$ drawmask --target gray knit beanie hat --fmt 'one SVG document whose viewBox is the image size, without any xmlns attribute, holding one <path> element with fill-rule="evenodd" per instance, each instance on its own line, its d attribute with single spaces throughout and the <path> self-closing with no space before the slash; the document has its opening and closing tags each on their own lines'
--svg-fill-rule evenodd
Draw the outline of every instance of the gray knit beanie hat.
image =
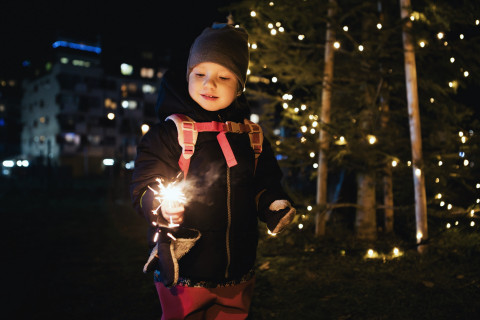
<svg viewBox="0 0 480 320">
<path fill-rule="evenodd" d="M 201 34 L 196 38 L 191 47 L 187 64 L 187 80 L 193 68 L 200 63 L 205 62 L 212 62 L 217 63 L 229 69 L 235 74 L 239 81 L 241 90 L 245 89 L 246 77 L 249 62 L 248 39 L 248 33 L 242 28 L 236 28 L 228 24 L 223 24 L 215 23 L 210 27 L 205 28 Z"/>
</svg>

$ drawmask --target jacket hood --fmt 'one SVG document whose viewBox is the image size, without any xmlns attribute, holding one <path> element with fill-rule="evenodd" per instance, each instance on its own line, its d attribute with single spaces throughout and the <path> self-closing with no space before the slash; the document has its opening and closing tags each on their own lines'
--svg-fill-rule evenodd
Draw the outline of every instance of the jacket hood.
<svg viewBox="0 0 480 320">
<path fill-rule="evenodd" d="M 167 70 L 163 77 L 159 88 L 159 92 L 155 110 L 159 120 L 163 122 L 169 115 L 177 113 L 186 115 L 198 122 L 215 121 L 228 121 L 243 122 L 244 118 L 249 118 L 250 114 L 250 109 L 248 103 L 244 94 L 238 97 L 231 105 L 224 109 L 217 111 L 208 111 L 204 109 L 191 98 L 188 92 L 188 85 L 184 73 L 171 70 Z"/>
</svg>

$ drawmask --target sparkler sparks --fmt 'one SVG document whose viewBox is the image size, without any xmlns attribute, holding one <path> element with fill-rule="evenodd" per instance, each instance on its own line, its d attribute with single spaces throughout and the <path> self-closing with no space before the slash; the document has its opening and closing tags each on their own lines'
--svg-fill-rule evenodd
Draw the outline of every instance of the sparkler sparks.
<svg viewBox="0 0 480 320">
<path fill-rule="evenodd" d="M 159 200 L 159 205 L 153 212 L 154 215 L 158 215 L 158 210 L 162 207 L 170 208 L 174 208 L 186 203 L 186 198 L 181 185 L 177 184 L 177 180 L 166 185 L 164 184 L 162 179 L 158 178 L 156 180 L 160 189 L 156 190 L 149 186 L 149 188 L 155 195 L 155 199 Z M 167 226 L 171 228 L 180 226 L 174 223 L 170 216 L 170 222 Z"/>
</svg>

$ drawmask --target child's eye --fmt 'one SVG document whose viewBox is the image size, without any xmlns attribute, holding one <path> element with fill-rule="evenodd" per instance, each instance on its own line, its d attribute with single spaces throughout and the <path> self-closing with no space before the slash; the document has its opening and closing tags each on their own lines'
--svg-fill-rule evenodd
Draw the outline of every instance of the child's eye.
<svg viewBox="0 0 480 320">
<path fill-rule="evenodd" d="M 231 78 L 227 77 L 220 77 L 220 79 L 224 80 L 228 80 Z"/>
<path fill-rule="evenodd" d="M 196 73 L 194 74 L 198 77 L 202 77 L 205 75 L 202 73 Z"/>
</svg>

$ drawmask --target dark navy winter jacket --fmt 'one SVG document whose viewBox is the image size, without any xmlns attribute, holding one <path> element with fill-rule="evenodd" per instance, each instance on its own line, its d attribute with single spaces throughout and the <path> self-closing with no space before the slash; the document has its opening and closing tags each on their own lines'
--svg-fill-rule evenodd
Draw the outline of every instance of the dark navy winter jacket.
<svg viewBox="0 0 480 320">
<path fill-rule="evenodd" d="M 282 174 L 270 145 L 266 139 L 255 171 L 254 153 L 250 145 L 249 134 L 227 133 L 227 137 L 238 164 L 229 169 L 216 137 L 217 132 L 199 132 L 186 181 L 188 186 L 186 193 L 187 199 L 182 227 L 200 230 L 201 236 L 192 249 L 179 260 L 179 273 L 181 278 L 189 279 L 195 282 L 205 281 L 220 284 L 240 279 L 254 268 L 258 238 L 258 217 L 263 221 L 262 214 L 275 199 L 289 199 L 281 187 Z M 173 121 L 164 119 L 172 113 L 185 114 L 197 122 L 224 121 L 242 122 L 249 114 L 249 108 L 243 95 L 230 106 L 217 112 L 206 111 L 189 97 L 185 77 L 181 75 L 176 77 L 171 73 L 167 72 L 162 80 L 157 107 L 160 122 L 152 127 L 142 138 L 138 146 L 131 186 L 131 194 L 134 206 L 139 213 L 145 216 L 149 224 L 155 218 L 151 212 L 153 207 L 152 192 L 148 190 L 148 186 L 155 186 L 157 178 L 171 179 L 180 172 L 178 161 L 181 154 L 181 148 L 177 139 L 177 130 Z M 255 197 L 261 193 L 258 202 Z"/>
</svg>

